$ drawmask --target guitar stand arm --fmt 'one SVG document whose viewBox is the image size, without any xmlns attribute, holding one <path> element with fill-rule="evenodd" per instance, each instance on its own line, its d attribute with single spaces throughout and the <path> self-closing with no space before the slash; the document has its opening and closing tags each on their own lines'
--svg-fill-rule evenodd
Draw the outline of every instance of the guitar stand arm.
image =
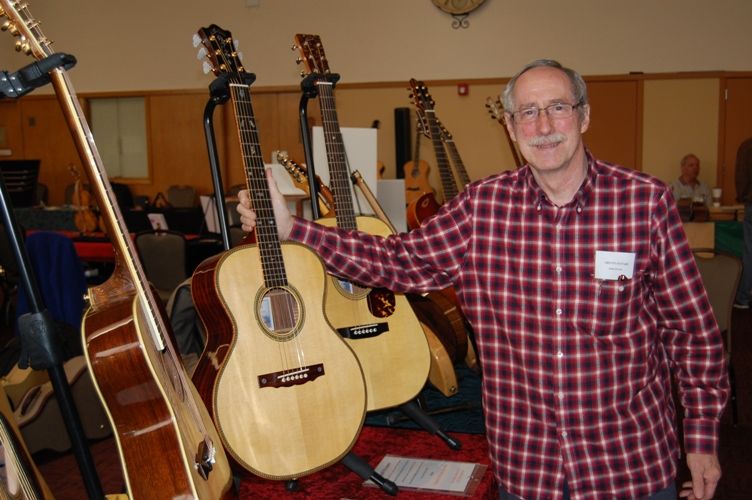
<svg viewBox="0 0 752 500">
<path fill-rule="evenodd" d="M 434 435 L 438 436 L 452 449 L 457 450 L 461 449 L 461 443 L 447 434 L 439 427 L 438 423 L 427 414 L 415 401 L 411 400 L 399 406 L 400 410 L 412 419 L 427 431 Z"/>
<path fill-rule="evenodd" d="M 340 462 L 365 480 L 371 480 L 385 492 L 390 495 L 395 496 L 398 494 L 399 490 L 398 486 L 392 481 L 383 477 L 379 474 L 366 462 L 361 458 L 350 451 Z"/>
<path fill-rule="evenodd" d="M 34 62 L 22 68 L 14 73 L 10 73 L 6 71 L 0 71 L 0 98 L 8 97 L 13 98 L 18 98 L 28 93 L 37 88 L 45 85 L 50 82 L 49 72 L 58 68 L 69 69 L 75 65 L 76 60 L 73 55 L 61 53 L 54 53 L 43 59 Z"/>
</svg>

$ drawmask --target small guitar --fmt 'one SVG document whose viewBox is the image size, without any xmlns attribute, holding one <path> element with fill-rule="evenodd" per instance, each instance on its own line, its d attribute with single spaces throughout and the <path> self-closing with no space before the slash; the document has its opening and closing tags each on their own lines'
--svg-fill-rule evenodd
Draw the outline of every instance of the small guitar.
<svg viewBox="0 0 752 500">
<path fill-rule="evenodd" d="M 197 32 L 203 51 L 220 84 L 227 84 L 234 112 L 251 204 L 257 215 L 256 244 L 243 245 L 221 254 L 212 273 L 203 265 L 193 274 L 214 274 L 214 296 L 204 296 L 204 309 L 213 309 L 222 324 L 232 325 L 233 333 L 212 391 L 213 415 L 225 447 L 238 464 L 254 474 L 270 479 L 291 479 L 307 475 L 339 461 L 353 446 L 364 421 L 366 402 L 365 382 L 357 358 L 328 322 L 322 309 L 327 283 L 324 266 L 316 254 L 305 246 L 290 242 L 280 243 L 265 171 L 258 130 L 252 107 L 250 88 L 255 76 L 246 72 L 238 56 L 230 33 L 212 25 Z M 217 324 L 203 322 L 209 336 Z"/>
<path fill-rule="evenodd" d="M 505 123 L 503 106 L 499 97 L 495 99 L 488 97 L 485 105 L 492 118 L 498 122 L 503 128 L 508 144 L 516 166 L 518 169 L 524 165 L 522 161 L 516 145 L 510 135 Z"/>
<path fill-rule="evenodd" d="M 92 209 L 91 193 L 83 186 L 78 168 L 74 164 L 70 164 L 68 168 L 74 179 L 74 186 L 71 201 L 72 206 L 77 210 L 73 218 L 77 229 L 84 234 L 96 231 L 99 225 L 97 216 Z"/>
<path fill-rule="evenodd" d="M 429 194 L 433 195 L 434 191 L 429 182 L 429 175 L 430 167 L 425 160 L 420 159 L 420 137 L 423 135 L 421 129 L 420 120 L 417 120 L 416 137 L 412 160 L 407 162 L 403 167 L 405 178 L 404 176 L 406 200 L 408 205 L 425 194 Z"/>
<path fill-rule="evenodd" d="M 351 282 L 331 277 L 332 290 L 327 294 L 325 308 L 327 316 L 360 360 L 366 379 L 369 411 L 397 406 L 415 398 L 426 383 L 430 365 L 430 354 L 425 336 L 413 311 L 404 295 L 381 289 L 366 288 Z M 335 202 L 335 221 L 329 218 L 319 219 L 319 223 L 351 230 L 358 229 L 373 234 L 385 236 L 391 233 L 389 227 L 375 217 L 355 217 L 345 150 L 336 110 L 333 88 L 338 77 L 330 72 L 319 35 L 296 34 L 295 45 L 299 48 L 307 79 L 314 83 L 318 93 L 323 125 L 331 188 Z"/>
<path fill-rule="evenodd" d="M 83 318 L 83 345 L 90 374 L 112 425 L 130 498 L 167 499 L 221 498 L 231 490 L 231 471 L 214 425 L 183 368 L 179 353 L 174 348 L 168 322 L 149 284 L 124 220 L 84 115 L 65 70 L 58 67 L 48 73 L 90 181 L 108 233 L 115 249 L 116 265 L 111 277 L 103 284 L 90 289 L 88 295 L 90 306 Z M 1 14 L 9 19 L 3 26 L 20 38 L 16 46 L 40 60 L 51 56 L 50 42 L 40 31 L 40 23 L 29 14 L 27 4 L 6 0 L 0 0 Z"/>
</svg>

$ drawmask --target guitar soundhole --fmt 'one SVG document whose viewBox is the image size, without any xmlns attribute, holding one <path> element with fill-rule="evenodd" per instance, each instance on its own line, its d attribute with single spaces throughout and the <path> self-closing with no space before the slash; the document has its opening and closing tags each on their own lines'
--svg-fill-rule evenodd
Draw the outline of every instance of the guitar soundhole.
<svg viewBox="0 0 752 500">
<path fill-rule="evenodd" d="M 334 280 L 336 285 L 336 288 L 346 295 L 347 295 L 356 300 L 366 297 L 369 293 L 371 289 L 363 287 L 349 281 L 335 278 Z"/>
<path fill-rule="evenodd" d="M 293 338 L 300 329 L 301 319 L 301 310 L 299 298 L 292 289 L 280 287 L 273 287 L 262 292 L 257 302 L 257 315 L 267 335 L 276 341 L 284 341 Z"/>
</svg>

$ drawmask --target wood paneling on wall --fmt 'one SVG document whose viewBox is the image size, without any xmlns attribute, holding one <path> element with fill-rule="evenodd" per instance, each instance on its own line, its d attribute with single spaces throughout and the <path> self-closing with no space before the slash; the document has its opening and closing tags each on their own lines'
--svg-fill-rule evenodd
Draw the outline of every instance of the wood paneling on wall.
<svg viewBox="0 0 752 500">
<path fill-rule="evenodd" d="M 588 78 L 591 104 L 591 126 L 585 137 L 586 144 L 600 158 L 651 173 L 669 183 L 677 174 L 679 157 L 692 150 L 701 157 L 703 179 L 714 186 L 717 179 L 724 178 L 725 202 L 732 202 L 733 171 L 716 174 L 716 165 L 731 153 L 722 151 L 717 141 L 729 125 L 717 118 L 725 113 L 718 81 L 752 81 L 748 73 L 718 75 L 636 75 Z M 148 134 L 151 174 L 149 182 L 131 183 L 134 194 L 153 197 L 173 184 L 192 184 L 202 195 L 213 191 L 203 127 L 203 113 L 209 97 L 205 90 L 140 92 L 147 97 Z M 457 96 L 457 81 L 426 82 L 434 101 L 437 116 L 452 134 L 470 176 L 474 180 L 515 166 L 501 125 L 491 118 L 485 107 L 486 97 L 498 95 L 505 80 L 469 80 L 469 96 Z M 12 144 L 13 158 L 43 158 L 41 180 L 49 185 L 51 204 L 62 204 L 65 185 L 72 181 L 66 167 L 70 162 L 81 165 L 57 103 L 53 96 L 29 96 L 18 101 L 2 103 L 0 125 L 6 128 L 6 142 Z M 374 120 L 379 120 L 378 157 L 387 166 L 385 178 L 395 177 L 394 108 L 409 107 L 415 120 L 415 113 L 405 83 L 401 84 L 338 84 L 335 93 L 340 124 L 344 127 L 370 127 Z M 296 87 L 252 88 L 252 98 L 265 161 L 270 161 L 273 150 L 286 149 L 291 158 L 304 162 L 299 123 L 300 90 Z M 232 107 L 229 103 L 216 109 L 214 122 L 225 188 L 245 181 Z M 433 166 L 436 159 L 429 140 L 421 140 L 421 158 Z M 309 124 L 321 124 L 317 100 L 312 98 L 308 104 Z M 437 169 L 431 168 L 431 184 L 440 188 Z"/>
</svg>

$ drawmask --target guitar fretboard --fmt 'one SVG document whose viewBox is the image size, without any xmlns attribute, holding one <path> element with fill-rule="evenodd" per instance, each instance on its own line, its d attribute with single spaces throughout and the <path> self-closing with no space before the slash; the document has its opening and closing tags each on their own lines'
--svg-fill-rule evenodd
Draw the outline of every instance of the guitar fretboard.
<svg viewBox="0 0 752 500">
<path fill-rule="evenodd" d="M 319 102 L 322 115 L 325 143 L 330 175 L 330 186 L 335 202 L 335 211 L 337 226 L 344 229 L 352 230 L 357 228 L 351 192 L 351 183 L 347 163 L 347 159 L 336 110 L 332 83 L 325 81 L 318 81 L 317 85 L 319 96 Z"/>
<path fill-rule="evenodd" d="M 231 99 L 234 105 L 236 120 L 246 177 L 250 194 L 251 204 L 257 215 L 256 237 L 257 245 L 260 253 L 265 285 L 270 288 L 287 286 L 288 282 L 278 235 L 278 230 L 269 191 L 259 137 L 251 101 L 250 85 L 238 81 L 230 82 Z"/>
</svg>

